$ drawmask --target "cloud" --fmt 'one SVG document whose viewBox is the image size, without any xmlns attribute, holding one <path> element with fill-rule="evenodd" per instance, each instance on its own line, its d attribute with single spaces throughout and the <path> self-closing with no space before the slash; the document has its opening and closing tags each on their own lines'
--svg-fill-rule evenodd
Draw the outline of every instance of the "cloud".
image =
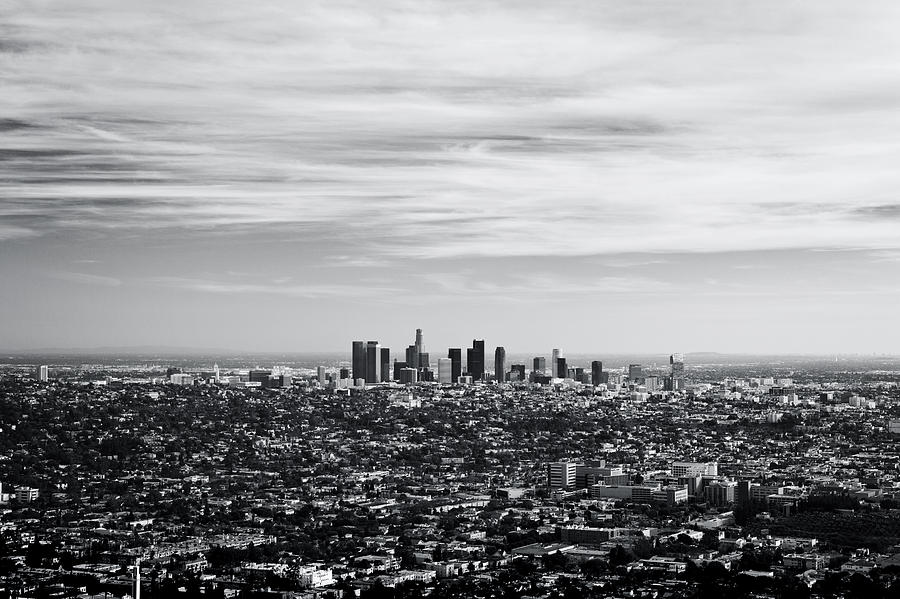
<svg viewBox="0 0 900 599">
<path fill-rule="evenodd" d="M 144 283 L 153 286 L 169 287 L 214 294 L 225 294 L 278 295 L 310 299 L 333 298 L 355 298 L 364 297 L 369 298 L 382 297 L 401 293 L 398 289 L 372 284 L 358 286 L 346 284 L 324 284 L 314 283 L 287 284 L 287 281 L 278 281 L 274 280 L 262 282 L 235 280 L 227 281 L 168 276 L 147 278 Z"/>
<path fill-rule="evenodd" d="M 639 252 L 709 252 L 813 248 L 900 249 L 892 194 L 899 186 L 896 101 L 900 94 L 900 43 L 888 23 L 900 15 L 894 2 L 875 2 L 862 6 L 694 1 L 665 6 L 657 2 L 303 2 L 195 2 L 187 3 L 122 1 L 83 4 L 10 2 L 0 12 L 0 74 L 3 142 L 0 155 L 0 241 L 66 232 L 87 237 L 170 230 L 195 238 L 220 234 L 265 237 L 275 230 L 316 238 L 338 233 L 351 236 L 368 261 L 468 256 L 566 256 Z"/>
<path fill-rule="evenodd" d="M 900 218 L 900 204 L 884 204 L 878 205 L 859 207 L 854 210 L 855 214 L 863 218 L 879 220 L 888 219 L 896 219 Z"/>
<path fill-rule="evenodd" d="M 108 287 L 118 287 L 122 285 L 122 281 L 118 278 L 107 276 L 76 272 L 54 272 L 48 274 L 53 278 L 64 281 L 88 285 Z"/>
</svg>

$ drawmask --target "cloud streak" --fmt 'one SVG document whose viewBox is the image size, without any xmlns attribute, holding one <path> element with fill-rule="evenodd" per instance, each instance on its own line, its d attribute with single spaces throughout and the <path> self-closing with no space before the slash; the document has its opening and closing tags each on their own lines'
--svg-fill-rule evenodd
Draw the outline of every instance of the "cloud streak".
<svg viewBox="0 0 900 599">
<path fill-rule="evenodd" d="M 49 234 L 61 229 L 111 235 L 122 229 L 199 229 L 208 234 L 240 225 L 250 232 L 312 223 L 382 231 L 369 253 L 437 258 L 465 255 L 569 255 L 631 251 L 713 251 L 822 247 L 900 248 L 890 195 L 899 183 L 896 102 L 900 94 L 900 46 L 885 22 L 898 10 L 891 2 L 850 9 L 763 2 L 730 6 L 708 1 L 679 4 L 568 2 L 555 7 L 526 3 L 278 2 L 259 7 L 240 2 L 145 3 L 127 1 L 94 6 L 103 19 L 86 19 L 89 7 L 11 2 L 2 15 L 3 146 L 0 150 L 0 239 Z"/>
</svg>

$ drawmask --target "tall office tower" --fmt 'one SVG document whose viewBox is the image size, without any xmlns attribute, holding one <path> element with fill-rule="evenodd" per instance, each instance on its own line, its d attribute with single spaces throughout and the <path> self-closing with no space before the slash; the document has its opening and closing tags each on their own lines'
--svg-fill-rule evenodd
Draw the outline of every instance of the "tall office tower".
<svg viewBox="0 0 900 599">
<path fill-rule="evenodd" d="M 418 370 L 425 370 L 430 369 L 430 357 L 428 352 L 420 352 L 418 355 Z"/>
<path fill-rule="evenodd" d="M 442 384 L 448 384 L 453 382 L 453 378 L 452 374 L 453 368 L 453 362 L 451 358 L 438 358 L 438 382 Z"/>
<path fill-rule="evenodd" d="M 668 385 L 669 390 L 675 391 L 684 389 L 684 354 L 680 353 L 675 353 L 670 356 L 671 374 L 670 381 Z"/>
<path fill-rule="evenodd" d="M 368 341 L 366 348 L 366 374 L 365 379 L 367 383 L 377 383 L 381 382 L 381 371 L 379 359 L 380 355 L 380 347 L 378 341 Z"/>
<path fill-rule="evenodd" d="M 543 357 L 533 357 L 533 365 L 532 372 L 536 374 L 545 374 L 546 364 L 546 359 Z"/>
<path fill-rule="evenodd" d="M 521 382 L 526 380 L 526 373 L 525 364 L 513 364 L 511 367 L 511 381 L 513 380 Z"/>
<path fill-rule="evenodd" d="M 44 365 L 41 365 L 36 368 L 35 372 L 35 376 L 36 380 L 43 382 L 47 382 L 49 377 L 48 374 L 48 366 Z"/>
<path fill-rule="evenodd" d="M 409 345 L 406 350 L 406 361 L 407 367 L 411 368 L 418 369 L 419 365 L 419 356 L 418 351 L 415 345 Z"/>
<path fill-rule="evenodd" d="M 325 366 L 317 366 L 317 379 L 320 384 L 324 386 L 327 382 Z"/>
<path fill-rule="evenodd" d="M 423 338 L 422 329 L 416 329 L 416 334 L 415 345 L 417 354 L 422 354 L 424 351 Z"/>
<path fill-rule="evenodd" d="M 217 383 L 221 382 L 220 381 L 220 370 L 219 366 L 216 362 L 214 365 L 214 381 Z"/>
<path fill-rule="evenodd" d="M 643 372 L 641 364 L 630 364 L 628 368 L 628 377 L 632 382 L 643 378 Z"/>
<path fill-rule="evenodd" d="M 353 341 L 352 346 L 352 377 L 354 381 L 362 379 L 366 379 L 366 346 L 364 341 Z"/>
<path fill-rule="evenodd" d="M 565 373 L 560 374 L 557 368 L 559 358 L 563 356 L 561 349 L 554 348 L 552 352 L 551 362 L 550 366 L 551 370 L 551 376 L 555 378 L 558 377 L 564 377 Z"/>
<path fill-rule="evenodd" d="M 576 481 L 576 470 L 577 464 L 574 462 L 555 462 L 548 464 L 548 487 L 551 489 L 565 489 L 574 488 Z"/>
<path fill-rule="evenodd" d="M 602 375 L 603 371 L 602 361 L 592 361 L 591 366 L 591 381 L 592 385 L 597 385 L 601 384 Z"/>
<path fill-rule="evenodd" d="M 387 382 L 391 380 L 390 361 L 390 348 L 380 348 L 380 366 L 381 382 Z"/>
<path fill-rule="evenodd" d="M 448 353 L 448 357 L 451 361 L 451 382 L 456 383 L 462 374 L 461 358 L 462 354 L 461 348 L 449 348 Z"/>
<path fill-rule="evenodd" d="M 339 372 L 339 376 L 340 380 L 350 379 L 350 370 L 346 368 L 341 368 Z"/>
<path fill-rule="evenodd" d="M 480 340 L 473 340 L 472 348 L 467 349 L 467 369 L 468 375 L 472 377 L 473 381 L 479 381 L 483 379 L 484 375 L 484 339 Z"/>
<path fill-rule="evenodd" d="M 506 352 L 504 347 L 500 346 L 495 349 L 494 366 L 495 377 L 497 382 L 505 382 L 505 370 Z"/>
<path fill-rule="evenodd" d="M 395 358 L 393 366 L 393 380 L 399 382 L 400 380 L 400 375 L 402 370 L 408 367 L 408 364 L 405 362 L 397 361 Z"/>
<path fill-rule="evenodd" d="M 561 378 L 567 378 L 568 373 L 568 369 L 565 357 L 558 357 L 556 361 L 555 367 L 556 377 Z"/>
<path fill-rule="evenodd" d="M 408 367 L 401 369 L 400 373 L 399 382 L 402 384 L 414 384 L 418 382 L 417 371 L 416 369 Z"/>
</svg>

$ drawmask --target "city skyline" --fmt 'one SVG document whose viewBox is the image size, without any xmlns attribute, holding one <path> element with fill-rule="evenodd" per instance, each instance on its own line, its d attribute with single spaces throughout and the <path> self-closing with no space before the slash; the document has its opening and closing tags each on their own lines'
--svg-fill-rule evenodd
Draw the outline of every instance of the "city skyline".
<svg viewBox="0 0 900 599">
<path fill-rule="evenodd" d="M 94 0 L 74 4 L 9 2 L 0 7 L 0 174 L 0 349 L 158 346 L 282 352 L 344 351 L 346 339 L 379 339 L 399 355 L 403 330 L 420 325 L 438 347 L 466 347 L 467 338 L 494 340 L 509 350 L 561 346 L 571 353 L 713 352 L 763 354 L 897 354 L 900 322 L 895 315 L 900 279 L 900 215 L 896 101 L 900 93 L 900 6 L 889 2 L 847 3 L 589 2 L 535 3 L 275 2 L 262 6 L 230 1 L 178 3 Z"/>
</svg>

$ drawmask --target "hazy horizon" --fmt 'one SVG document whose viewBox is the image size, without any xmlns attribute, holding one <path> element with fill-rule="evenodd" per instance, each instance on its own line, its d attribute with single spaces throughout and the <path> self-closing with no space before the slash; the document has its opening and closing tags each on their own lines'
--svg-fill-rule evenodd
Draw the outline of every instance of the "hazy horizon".
<svg viewBox="0 0 900 599">
<path fill-rule="evenodd" d="M 230 0 L 39 3 L 14 0 L 0 6 L 0 346 L 12 348 L 150 346 L 240 347 L 245 352 L 282 352 L 311 347 L 341 352 L 354 339 L 376 339 L 397 351 L 411 343 L 415 327 L 424 328 L 429 348 L 466 347 L 473 337 L 510 348 L 560 347 L 572 353 L 711 352 L 768 355 L 894 354 L 898 351 L 900 280 L 900 111 L 899 5 L 891 2 L 847 3 L 592 1 L 535 2 L 275 1 L 262 5 Z"/>
</svg>

